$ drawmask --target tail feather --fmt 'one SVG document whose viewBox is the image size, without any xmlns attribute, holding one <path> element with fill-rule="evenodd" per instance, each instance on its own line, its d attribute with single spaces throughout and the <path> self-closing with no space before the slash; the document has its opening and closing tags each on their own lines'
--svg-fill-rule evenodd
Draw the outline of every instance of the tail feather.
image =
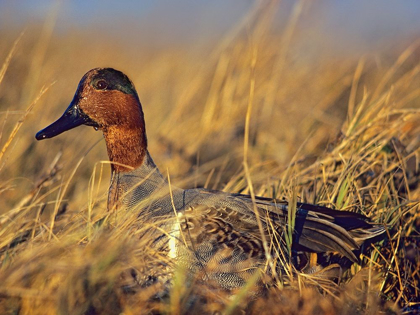
<svg viewBox="0 0 420 315">
<path fill-rule="evenodd" d="M 312 251 L 320 253 L 325 252 L 337 252 L 351 260 L 353 262 L 358 262 L 357 258 L 350 247 L 338 237 L 325 231 L 313 229 L 305 229 L 301 236 L 299 240 L 299 245 L 304 246 L 311 249 Z"/>
<path fill-rule="evenodd" d="M 325 231 L 317 229 L 309 228 L 305 228 L 301 235 L 299 239 L 299 245 L 303 246 L 312 250 L 316 252 L 338 252 L 349 259 L 354 262 L 358 261 L 355 255 L 352 250 L 357 248 L 350 247 L 348 243 L 344 242 L 341 238 L 335 235 Z"/>
<path fill-rule="evenodd" d="M 314 217 L 310 217 L 308 216 L 303 224 L 304 229 L 321 230 L 325 231 L 332 235 L 334 235 L 338 237 L 351 248 L 355 249 L 359 248 L 359 244 L 355 240 L 348 232 L 348 231 L 339 225 L 330 222 L 325 220 Z"/>
<path fill-rule="evenodd" d="M 297 231 L 297 240 L 298 244 L 316 252 L 323 252 L 334 251 L 339 253 L 354 262 L 358 261 L 355 254 L 361 252 L 373 242 L 383 238 L 385 231 L 383 226 L 369 222 L 369 220 L 366 216 L 356 213 L 336 210 L 320 206 L 316 206 L 307 204 L 299 204 L 300 209 L 307 213 L 304 217 L 299 216 L 295 220 L 302 225 L 302 232 Z M 305 219 L 302 223 L 299 219 Z"/>
<path fill-rule="evenodd" d="M 303 203 L 297 203 L 297 207 L 294 240 L 294 245 L 295 249 L 303 249 L 307 251 L 318 252 L 337 252 L 354 262 L 358 261 L 355 253 L 360 253 L 373 242 L 383 238 L 385 228 L 379 225 L 370 222 L 366 216 L 355 212 L 336 210 L 322 206 Z M 262 197 L 255 197 L 256 204 L 262 208 L 273 207 L 278 211 L 274 211 L 269 214 L 272 220 L 277 221 L 287 219 L 288 203 L 285 201 Z M 234 194 L 234 196 L 250 200 L 251 196 L 240 194 Z"/>
<path fill-rule="evenodd" d="M 349 232 L 351 236 L 359 246 L 363 244 L 364 242 L 369 241 L 373 241 L 378 238 L 382 238 L 383 234 L 387 231 L 384 227 L 385 226 L 377 225 L 372 225 L 370 228 L 366 229 L 358 229 L 352 230 Z"/>
</svg>

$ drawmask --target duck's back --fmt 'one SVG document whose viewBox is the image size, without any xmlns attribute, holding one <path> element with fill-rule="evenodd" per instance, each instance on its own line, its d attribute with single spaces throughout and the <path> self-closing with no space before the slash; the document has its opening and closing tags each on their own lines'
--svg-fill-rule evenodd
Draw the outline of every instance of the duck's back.
<svg viewBox="0 0 420 315">
<path fill-rule="evenodd" d="M 287 211 L 288 206 L 287 202 L 258 197 L 253 202 L 250 196 L 203 189 L 182 189 L 171 187 L 158 170 L 148 154 L 144 164 L 138 169 L 113 176 L 110 194 L 126 208 L 134 209 L 143 219 L 159 226 L 164 233 L 155 232 L 156 244 L 178 262 L 195 272 L 204 271 L 205 278 L 216 280 L 221 286 L 229 289 L 242 286 L 257 269 L 267 270 L 267 247 L 273 264 L 278 266 L 288 260 L 284 237 L 287 226 Z M 294 251 L 323 252 L 336 252 L 354 262 L 358 260 L 354 253 L 364 241 L 382 233 L 384 228 L 371 225 L 364 216 L 351 212 L 333 210 L 328 208 L 306 204 L 298 204 L 293 235 Z M 256 210 L 261 223 L 260 227 L 257 221 Z M 268 246 L 263 246 L 264 238 Z"/>
</svg>

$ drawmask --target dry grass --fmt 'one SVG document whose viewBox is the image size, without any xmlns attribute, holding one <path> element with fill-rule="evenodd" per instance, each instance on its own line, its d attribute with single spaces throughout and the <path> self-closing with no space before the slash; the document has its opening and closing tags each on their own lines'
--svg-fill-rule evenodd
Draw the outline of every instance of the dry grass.
<svg viewBox="0 0 420 315">
<path fill-rule="evenodd" d="M 192 50 L 173 46 L 158 50 L 135 47 L 128 51 L 75 32 L 58 38 L 51 34 L 49 21 L 41 32 L 35 27 L 17 40 L 14 34 L 2 34 L 0 82 L 1 126 L 0 131 L 0 314 L 118 314 L 218 312 L 239 314 L 242 309 L 250 313 L 307 314 L 376 314 L 380 312 L 394 313 L 419 309 L 419 237 L 420 71 L 418 43 L 372 57 L 307 58 L 299 45 L 304 36 L 296 25 L 302 9 L 298 4 L 283 34 L 270 32 L 272 7 L 256 7 L 236 29 L 218 43 Z M 388 238 L 364 256 L 362 266 L 353 265 L 338 284 L 305 274 L 288 277 L 286 287 L 272 287 L 266 296 L 250 300 L 246 297 L 252 290 L 251 284 L 233 299 L 209 285 L 192 280 L 185 286 L 185 274 L 182 269 L 175 272 L 174 284 L 169 293 L 159 284 L 128 291 L 124 284 L 135 272 L 138 277 L 165 276 L 173 262 L 163 258 L 149 246 L 147 237 L 138 238 L 143 227 L 134 214 L 126 213 L 110 216 L 106 211 L 105 201 L 109 175 L 108 164 L 97 162 L 106 159 L 106 152 L 99 133 L 85 127 L 70 131 L 52 140 L 35 143 L 34 134 L 58 117 L 70 101 L 80 77 L 88 70 L 98 66 L 111 66 L 126 72 L 136 84 L 145 112 L 151 153 L 163 172 L 168 170 L 172 182 L 183 187 L 199 186 L 280 198 L 298 196 L 301 200 L 359 212 L 388 227 Z"/>
</svg>

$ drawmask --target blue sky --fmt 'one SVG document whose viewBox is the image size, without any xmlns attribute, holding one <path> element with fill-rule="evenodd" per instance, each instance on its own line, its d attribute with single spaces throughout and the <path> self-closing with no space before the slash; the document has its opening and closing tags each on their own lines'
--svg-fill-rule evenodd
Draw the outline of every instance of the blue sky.
<svg viewBox="0 0 420 315">
<path fill-rule="evenodd" d="M 4 29 L 8 27 L 23 28 L 34 21 L 44 21 L 58 3 L 58 15 L 55 28 L 57 32 L 94 26 L 106 34 L 130 38 L 131 34 L 139 30 L 144 34 L 151 33 L 150 37 L 162 42 L 173 41 L 195 40 L 221 35 L 242 18 L 255 2 L 250 0 L 143 0 L 139 1 L 131 0 L 120 1 L 110 0 L 84 0 L 63 1 L 41 0 L 22 0 L 18 1 L 4 0 L 0 2 L 0 28 Z M 393 1 L 389 0 L 322 0 L 310 2 L 310 10 L 316 12 L 318 16 L 317 26 L 333 40 L 344 42 L 349 46 L 369 46 L 381 41 L 390 41 L 408 37 L 420 37 L 420 0 Z M 287 11 L 291 8 L 293 1 L 287 0 L 282 3 L 284 15 L 279 14 L 279 20 L 288 15 Z"/>
</svg>

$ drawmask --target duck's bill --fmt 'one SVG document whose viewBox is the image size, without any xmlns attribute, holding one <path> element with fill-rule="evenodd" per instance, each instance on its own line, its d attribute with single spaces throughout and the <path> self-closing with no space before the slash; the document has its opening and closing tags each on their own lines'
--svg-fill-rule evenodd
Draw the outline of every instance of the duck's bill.
<svg viewBox="0 0 420 315">
<path fill-rule="evenodd" d="M 62 116 L 56 121 L 47 127 L 43 129 L 36 134 L 36 139 L 40 140 L 54 137 L 66 131 L 82 125 L 97 126 L 87 115 L 83 113 L 77 105 L 73 101 Z"/>
</svg>

